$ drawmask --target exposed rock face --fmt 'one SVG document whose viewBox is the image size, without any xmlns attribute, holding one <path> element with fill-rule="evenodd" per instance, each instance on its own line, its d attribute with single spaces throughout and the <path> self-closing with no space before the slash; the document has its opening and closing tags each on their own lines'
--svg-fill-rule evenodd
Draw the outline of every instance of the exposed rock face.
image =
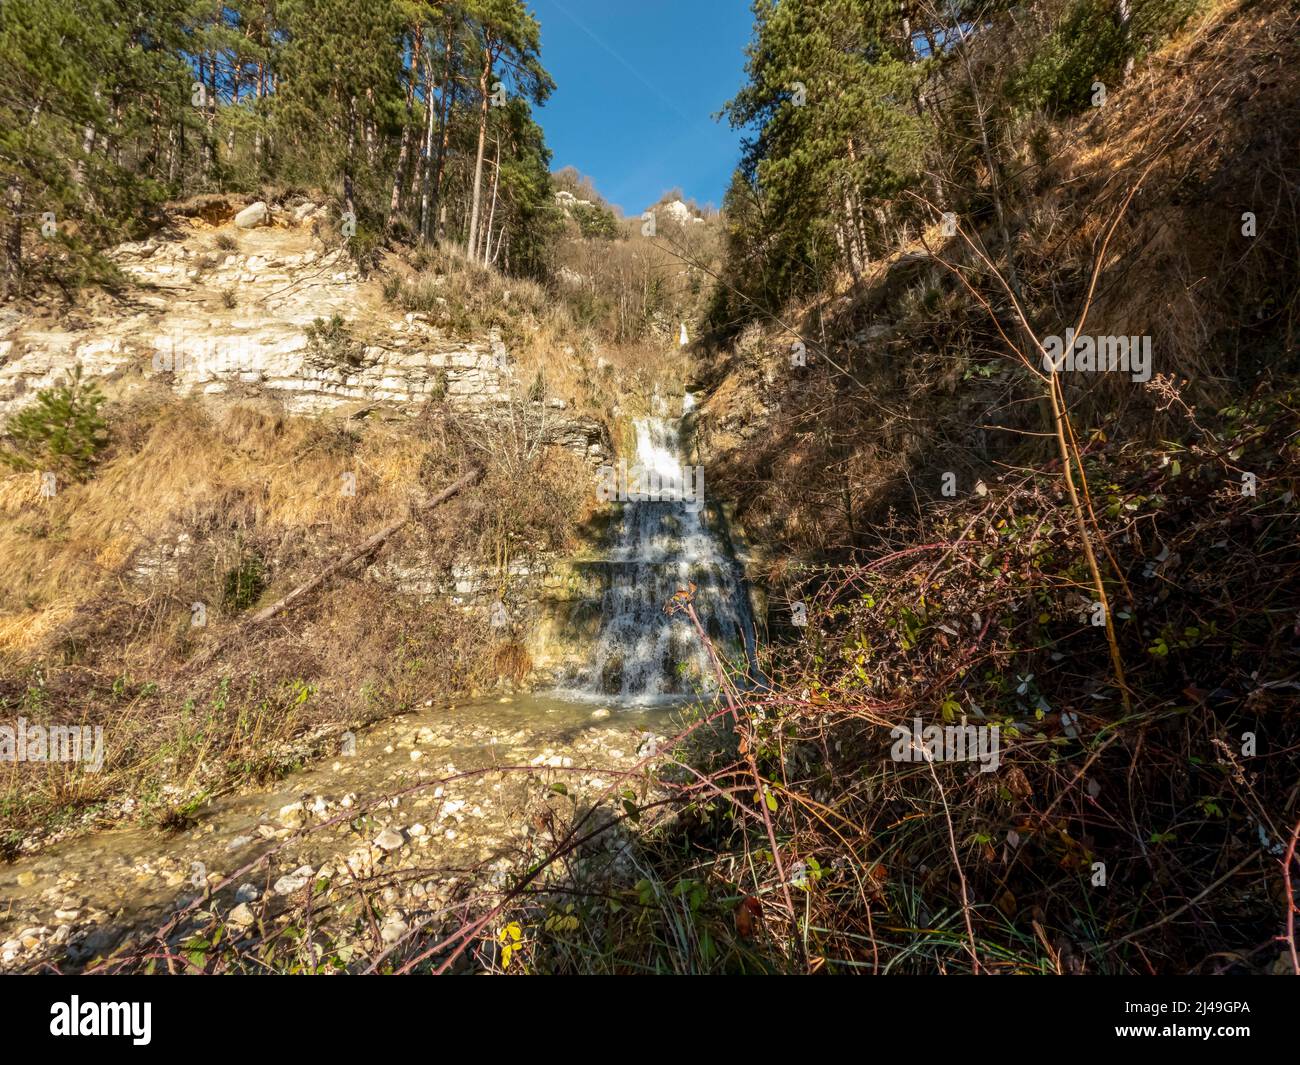
<svg viewBox="0 0 1300 1065">
<path fill-rule="evenodd" d="M 86 377 L 102 380 L 111 395 L 123 396 L 151 381 L 163 381 L 178 394 L 212 399 L 277 396 L 291 414 L 322 415 L 374 406 L 413 412 L 431 399 L 444 399 L 454 410 L 487 422 L 520 416 L 519 406 L 510 411 L 511 359 L 499 334 L 467 339 L 453 337 L 421 313 L 399 314 L 386 305 L 378 282 L 363 280 L 343 250 L 325 248 L 311 227 L 327 210 L 310 202 L 274 213 L 261 202 L 235 215 L 235 226 L 212 227 L 234 214 L 234 204 L 221 201 L 178 221 L 183 236 L 123 244 L 110 254 L 120 269 L 140 285 L 128 297 L 67 325 L 29 321 L 0 309 L 0 422 L 34 399 L 39 390 L 58 385 L 79 364 Z M 509 629 L 527 644 L 539 669 L 554 676 L 582 657 L 597 625 L 603 575 L 554 558 L 520 557 L 510 566 Z M 388 554 L 370 575 L 406 594 L 442 601 L 467 613 L 489 610 L 496 601 L 502 575 L 461 566 L 450 576 L 411 548 Z M 567 448 L 595 467 L 611 460 L 612 446 L 604 423 L 567 412 L 563 400 L 542 398 L 527 403 L 521 413 L 552 443 Z M 132 576 L 144 580 L 172 573 L 195 545 L 185 533 L 143 548 L 132 565 Z M 239 228 L 246 217 L 260 219 L 254 228 Z"/>
<path fill-rule="evenodd" d="M 110 254 L 122 271 L 140 284 L 126 313 L 116 306 L 75 326 L 50 327 L 30 322 L 0 319 L 0 421 L 31 400 L 39 390 L 60 383 L 78 363 L 87 377 L 107 379 L 125 391 L 149 377 L 163 377 L 178 394 L 279 395 L 291 413 L 308 414 L 372 404 L 413 407 L 444 396 L 457 410 L 487 414 L 508 398 L 510 362 L 504 347 L 488 339 L 455 339 L 420 314 L 397 315 L 386 307 L 375 282 L 364 283 L 344 252 L 325 249 L 305 226 L 323 209 L 306 203 L 286 214 L 284 226 L 225 233 L 214 242 L 200 230 L 175 241 L 154 239 L 121 245 Z M 602 431 L 587 421 L 569 421 L 554 418 L 556 440 L 586 456 L 605 453 Z M 237 220 L 266 205 L 260 203 L 241 211 Z M 337 317 L 338 329 L 325 329 Z"/>
<path fill-rule="evenodd" d="M 681 200 L 677 199 L 663 204 L 659 209 L 669 218 L 681 225 L 703 223 L 703 219 L 693 214 L 690 208 Z"/>
<path fill-rule="evenodd" d="M 567 209 L 572 206 L 576 205 L 587 206 L 593 206 L 592 201 L 585 199 L 579 199 L 572 193 L 565 190 L 560 190 L 555 193 L 555 199 L 557 204 L 563 209 Z"/>
<path fill-rule="evenodd" d="M 51 331 L 19 327 L 0 341 L 0 416 L 9 414 L 40 389 L 58 383 L 77 362 L 88 377 L 152 376 L 166 373 L 177 393 L 267 392 L 281 395 L 292 413 L 319 413 L 352 403 L 414 404 L 445 393 L 459 406 L 489 403 L 503 392 L 500 373 L 487 344 L 452 340 L 414 314 L 386 322 L 349 323 L 361 301 L 357 271 L 341 252 L 321 253 L 312 248 L 296 254 L 229 253 L 213 265 L 184 243 L 149 242 L 120 246 L 113 255 L 124 272 L 148 287 L 140 300 L 147 308 L 129 316 L 110 318 L 78 331 Z M 355 357 L 336 356 L 312 336 L 313 323 L 330 319 L 338 314 L 354 342 Z"/>
<path fill-rule="evenodd" d="M 581 273 L 566 266 L 561 266 L 557 272 L 558 278 L 563 284 L 576 288 L 580 288 L 584 285 L 589 283 L 590 279 L 588 276 Z"/>
<path fill-rule="evenodd" d="M 500 610 L 503 628 L 524 643 L 533 663 L 530 684 L 563 683 L 589 662 L 593 643 L 599 633 L 602 603 L 611 579 L 609 561 L 595 557 L 572 559 L 534 555 L 513 559 L 503 572 L 462 562 L 454 566 L 449 578 L 416 550 L 399 555 L 391 554 L 370 568 L 367 575 L 408 595 L 431 601 L 440 601 L 472 618 L 489 619 L 494 609 Z M 503 580 L 509 590 L 502 596 Z"/>
</svg>

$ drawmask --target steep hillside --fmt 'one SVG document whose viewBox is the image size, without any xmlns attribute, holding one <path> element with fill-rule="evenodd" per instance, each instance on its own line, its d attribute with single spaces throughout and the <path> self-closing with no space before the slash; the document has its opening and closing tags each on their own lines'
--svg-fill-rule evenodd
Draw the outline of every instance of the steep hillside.
<svg viewBox="0 0 1300 1065">
<path fill-rule="evenodd" d="M 673 359 L 655 365 L 655 344 L 610 345 L 541 287 L 466 262 L 454 252 L 413 251 L 396 244 L 363 279 L 337 230 L 337 215 L 312 199 L 247 205 L 239 198 L 207 197 L 173 208 L 165 229 L 107 254 L 130 285 L 65 304 L 60 296 L 9 306 L 0 351 L 0 402 L 11 429 L 24 411 L 52 419 L 40 397 L 68 398 L 98 425 L 87 462 L 74 462 L 37 440 L 7 437 L 6 453 L 18 468 L 0 477 L 0 538 L 10 574 L 0 599 L 4 702 L 31 721 L 76 716 L 110 731 L 108 772 L 29 789 L 15 779 L 7 799 L 9 848 L 34 831 L 111 816 L 124 797 L 166 811 L 202 796 L 275 774 L 339 730 L 456 692 L 555 681 L 583 657 L 602 588 L 568 560 L 598 548 L 603 534 L 594 469 L 611 460 L 626 417 L 674 382 Z M 250 620 L 410 513 L 409 526 L 372 546 L 302 606 L 264 622 Z M 470 477 L 470 486 L 443 506 L 425 511 L 427 501 Z"/>
<path fill-rule="evenodd" d="M 715 343 L 736 325 L 717 331 L 699 376 L 714 392 L 699 418 L 704 449 L 720 492 L 741 502 L 740 518 L 756 540 L 813 555 L 852 553 L 891 507 L 910 516 L 943 497 L 943 473 L 956 473 L 962 493 L 1028 461 L 1055 457 L 1037 351 L 1027 368 L 1006 338 L 1021 339 L 1010 295 L 994 271 L 1013 273 L 1019 301 L 1037 337 L 1064 334 L 1087 305 L 1087 333 L 1150 338 L 1151 362 L 1145 374 L 1058 374 L 1081 440 L 1095 431 L 1151 442 L 1176 437 L 1184 422 L 1159 380 L 1175 387 L 1191 406 L 1217 406 L 1296 371 L 1295 149 L 1300 130 L 1294 14 L 1282 3 L 1223 4 L 1198 14 L 1167 47 L 1138 64 L 1122 87 L 1110 89 L 1105 105 L 1060 122 L 1028 121 L 1009 165 L 1025 193 L 1015 204 L 1009 251 L 1002 249 L 994 219 L 980 215 L 946 237 L 936 211 L 920 227 L 907 225 L 856 283 L 847 274 L 774 316 L 750 306 L 750 323 L 733 342 Z"/>
<path fill-rule="evenodd" d="M 698 377 L 710 392 L 696 416 L 700 457 L 758 554 L 749 574 L 768 602 L 770 691 L 734 691 L 747 749 L 774 790 L 769 817 L 703 816 L 693 832 L 663 840 L 657 875 L 714 880 L 752 912 L 701 911 L 701 927 L 788 929 L 783 964 L 889 972 L 1292 972 L 1283 877 L 1297 838 L 1300 485 L 1297 349 L 1300 36 L 1292 5 L 1265 2 L 1206 5 L 1111 83 L 1101 105 L 1018 110 L 1017 65 L 1052 56 L 1052 27 L 993 10 L 986 31 L 962 36 L 924 97 L 939 100 L 935 154 L 948 197 L 969 207 L 945 220 L 930 177 L 866 198 L 860 215 L 801 170 L 828 129 L 803 116 L 771 71 L 790 44 L 825 45 L 815 29 L 833 5 L 780 5 L 752 54 L 754 95 L 766 93 L 755 170 L 738 178 L 729 221 L 732 256 Z M 1051 340 L 1071 329 L 1151 354 L 1141 365 L 1051 364 Z M 789 241 L 836 228 L 844 238 L 799 285 Z M 975 146 L 983 129 L 996 147 L 962 168 L 943 154 L 962 118 Z M 879 115 L 834 108 L 814 112 L 858 137 Z M 883 80 L 918 62 L 877 56 L 869 75 Z M 1063 35 L 1089 4 L 1052 6 Z M 740 760 L 710 778 L 718 786 L 750 778 Z M 867 219 L 859 233 L 879 255 L 857 256 L 854 220 Z M 762 871 L 750 883 L 731 871 L 753 860 Z M 782 206 L 821 211 L 792 225 Z M 899 161 L 883 151 L 863 168 Z"/>
<path fill-rule="evenodd" d="M 519 2 L 440 9 L 332 1 L 319 24 L 296 2 L 258 22 L 225 10 L 162 33 L 139 69 L 167 82 L 151 106 L 106 110 L 90 88 L 55 112 L 15 104 L 48 83 L 93 84 L 92 56 L 115 57 L 123 29 L 106 18 L 70 57 L 42 45 L 46 14 L 28 2 L 0 30 L 1 136 L 0 473 L 0 719 L 101 735 L 103 761 L 1 755 L 0 967 L 199 971 L 639 973 L 1299 974 L 1300 726 L 1300 18 L 1289 0 L 957 0 L 757 2 L 743 85 L 722 112 L 744 136 L 723 212 L 701 209 L 677 190 L 625 218 L 574 168 L 555 171 L 531 109 L 551 94 L 536 18 Z M 197 116 L 172 84 L 196 63 Z"/>
</svg>

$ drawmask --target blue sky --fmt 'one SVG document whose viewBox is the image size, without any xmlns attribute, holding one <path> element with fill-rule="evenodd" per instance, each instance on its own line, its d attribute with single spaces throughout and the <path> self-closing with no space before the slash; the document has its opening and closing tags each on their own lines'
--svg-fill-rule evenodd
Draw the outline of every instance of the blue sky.
<svg viewBox="0 0 1300 1065">
<path fill-rule="evenodd" d="M 542 60 L 558 88 L 537 114 L 553 154 L 553 169 L 571 165 L 590 177 L 603 196 L 629 214 L 638 213 L 672 187 L 681 187 L 686 196 L 719 207 L 739 155 L 739 134 L 711 117 L 742 86 L 745 47 L 753 24 L 748 0 L 529 0 L 542 28 Z"/>
</svg>

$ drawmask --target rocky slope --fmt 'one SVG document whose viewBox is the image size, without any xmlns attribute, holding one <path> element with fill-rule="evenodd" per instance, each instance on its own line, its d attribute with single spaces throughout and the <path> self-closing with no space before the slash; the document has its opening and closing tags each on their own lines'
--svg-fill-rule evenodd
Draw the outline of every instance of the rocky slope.
<svg viewBox="0 0 1300 1065">
<path fill-rule="evenodd" d="M 238 212 L 236 201 L 215 197 L 173 214 L 170 232 L 115 248 L 108 255 L 132 285 L 114 298 L 94 296 L 71 311 L 12 308 L 0 315 L 0 423 L 80 366 L 85 377 L 97 379 L 115 401 L 163 381 L 177 396 L 194 396 L 211 406 L 252 399 L 273 399 L 290 415 L 347 417 L 378 412 L 389 417 L 413 416 L 431 400 L 444 400 L 451 411 L 490 425 L 509 416 L 516 366 L 497 329 L 466 338 L 433 314 L 397 312 L 385 301 L 379 279 L 364 279 L 338 237 L 327 209 L 310 201 L 271 208 L 258 202 Z M 536 664 L 552 673 L 574 657 L 563 636 L 572 603 L 599 603 L 601 590 L 557 558 L 524 557 L 510 561 L 508 577 Z M 407 595 L 448 599 L 461 607 L 494 598 L 502 579 L 469 558 L 458 564 L 448 580 L 416 549 L 387 556 L 369 575 Z M 568 410 L 566 400 L 544 396 L 532 401 L 549 443 L 560 445 L 594 468 L 612 455 L 609 434 L 603 423 Z M 132 572 L 147 578 L 186 544 L 156 543 L 141 553 Z"/>
<path fill-rule="evenodd" d="M 245 229 L 232 220 L 174 217 L 172 233 L 115 248 L 108 255 L 135 287 L 116 300 L 101 299 L 64 316 L 42 318 L 14 309 L 0 319 L 0 419 L 22 406 L 37 390 L 57 384 L 78 363 L 87 376 L 110 379 L 124 392 L 140 380 L 163 374 L 178 394 L 279 396 L 290 413 L 349 412 L 374 403 L 411 410 L 431 397 L 446 396 L 458 409 L 483 412 L 507 399 L 512 362 L 499 336 L 457 337 L 422 313 L 397 314 L 385 306 L 378 281 L 363 279 L 340 241 L 322 238 L 326 209 L 307 202 L 297 209 L 269 212 L 261 225 Z M 602 454 L 600 427 L 582 419 L 562 419 L 561 440 L 586 456 Z"/>
</svg>

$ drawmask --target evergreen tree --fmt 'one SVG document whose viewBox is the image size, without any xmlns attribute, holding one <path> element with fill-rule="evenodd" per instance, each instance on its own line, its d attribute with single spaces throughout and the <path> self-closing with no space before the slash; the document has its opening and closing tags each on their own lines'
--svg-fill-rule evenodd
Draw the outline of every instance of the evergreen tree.
<svg viewBox="0 0 1300 1065">
<path fill-rule="evenodd" d="M 521 0 L 6 0 L 0 11 L 0 292 L 15 297 L 25 284 L 53 279 L 65 286 L 114 275 L 97 249 L 148 230 L 164 200 L 210 191 L 254 192 L 270 181 L 331 192 L 358 223 L 352 249 L 363 262 L 384 233 L 412 232 L 429 241 L 451 233 L 477 260 L 536 274 L 546 268 L 545 236 L 555 222 L 546 170 L 550 158 L 530 107 L 545 100 L 554 85 L 540 62 L 540 30 Z"/>
<path fill-rule="evenodd" d="M 273 105 L 285 174 L 307 183 L 325 184 L 340 180 L 343 209 L 372 226 L 383 222 L 387 206 L 382 197 L 384 179 L 390 170 L 394 134 L 399 134 L 402 105 L 402 14 L 392 0 L 287 0 L 280 12 L 288 33 Z"/>
<path fill-rule="evenodd" d="M 160 118 L 180 110 L 186 68 L 180 52 L 187 24 L 182 0 L 8 0 L 0 11 L 0 242 L 4 294 L 17 294 L 26 277 L 54 277 L 66 283 L 88 276 L 106 276 L 105 264 L 93 254 L 93 248 L 129 234 L 170 192 Z"/>
<path fill-rule="evenodd" d="M 481 57 L 478 80 L 478 133 L 466 246 L 470 258 L 486 258 L 486 240 L 480 226 L 482 207 L 483 177 L 490 113 L 493 105 L 502 106 L 509 88 L 531 102 L 542 103 L 555 85 L 540 63 L 540 27 L 521 0 L 472 0 L 467 9 L 472 22 L 476 24 L 476 35 Z"/>
<path fill-rule="evenodd" d="M 4 445 L 0 452 L 0 462 L 14 469 L 54 472 L 62 476 L 80 479 L 86 476 L 107 439 L 106 425 L 98 410 L 105 399 L 95 383 L 82 381 L 81 367 L 77 366 L 66 384 L 40 392 L 35 402 L 11 418 L 6 427 Z"/>
<path fill-rule="evenodd" d="M 729 293 L 719 296 L 719 325 L 731 320 L 747 302 L 750 312 L 776 309 L 793 295 L 823 288 L 837 269 L 859 280 L 870 261 L 946 210 L 967 218 L 993 216 L 1000 254 L 1014 284 L 1009 203 L 1017 168 L 1012 165 L 1030 115 L 1087 107 L 1098 77 L 1117 84 L 1132 57 L 1182 21 L 1195 0 L 1048 0 L 1029 19 L 1004 0 L 755 0 L 755 33 L 747 54 L 747 83 L 723 111 L 733 125 L 746 131 L 740 171 L 728 195 Z"/>
</svg>

